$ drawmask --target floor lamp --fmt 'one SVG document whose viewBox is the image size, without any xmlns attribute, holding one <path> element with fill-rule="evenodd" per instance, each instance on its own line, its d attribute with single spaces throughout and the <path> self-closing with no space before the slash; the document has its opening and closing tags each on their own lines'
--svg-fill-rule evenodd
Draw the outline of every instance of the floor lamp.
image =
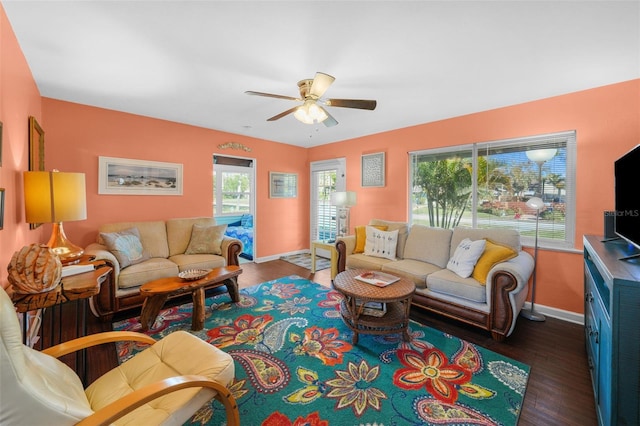
<svg viewBox="0 0 640 426">
<path fill-rule="evenodd" d="M 526 203 L 527 207 L 536 209 L 536 224 L 535 233 L 534 256 L 534 267 L 532 275 L 531 307 L 530 309 L 522 309 L 521 315 L 526 318 L 533 321 L 545 321 L 545 316 L 542 314 L 535 311 L 535 301 L 536 279 L 538 249 L 538 230 L 540 209 L 544 206 L 543 199 L 536 197 L 531 197 Z"/>
<path fill-rule="evenodd" d="M 532 197 L 526 202 L 526 206 L 530 208 L 536 209 L 536 221 L 534 251 L 534 267 L 532 277 L 532 285 L 531 308 L 522 310 L 521 315 L 527 319 L 534 321 L 545 321 L 545 316 L 535 311 L 535 301 L 536 279 L 537 266 L 538 246 L 538 238 L 540 210 L 544 207 L 543 195 L 544 189 L 542 179 L 542 170 L 543 164 L 553 158 L 558 150 L 554 148 L 542 149 L 526 151 L 527 158 L 538 165 L 538 181 L 540 197 Z"/>
<path fill-rule="evenodd" d="M 348 234 L 350 228 L 349 221 L 349 209 L 356 204 L 356 193 L 351 191 L 347 191 L 345 192 L 333 192 L 330 196 L 330 201 L 332 205 L 336 206 L 337 214 L 336 220 L 337 236 L 340 237 Z"/>
</svg>

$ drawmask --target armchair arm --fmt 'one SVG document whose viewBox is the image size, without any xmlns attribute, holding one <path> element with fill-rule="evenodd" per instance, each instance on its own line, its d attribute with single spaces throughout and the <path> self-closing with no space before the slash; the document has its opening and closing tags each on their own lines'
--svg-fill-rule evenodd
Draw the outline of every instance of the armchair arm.
<svg viewBox="0 0 640 426">
<path fill-rule="evenodd" d="M 200 387 L 212 389 L 216 392 L 216 397 L 225 407 L 228 425 L 238 426 L 240 425 L 238 408 L 235 399 L 230 391 L 223 385 L 204 376 L 192 375 L 184 375 L 170 378 L 145 386 L 110 404 L 79 422 L 76 424 L 81 426 L 98 425 L 110 425 L 116 420 L 120 418 L 139 407 L 157 398 L 175 391 L 192 387 Z"/>
<path fill-rule="evenodd" d="M 510 335 L 515 326 L 516 320 L 527 296 L 527 285 L 534 266 L 533 258 L 527 252 L 521 251 L 517 257 L 505 262 L 495 265 L 490 271 L 487 277 L 487 301 L 490 301 L 491 317 L 490 329 L 494 338 L 499 341 Z"/>
<path fill-rule="evenodd" d="M 142 333 L 127 331 L 113 331 L 94 334 L 74 339 L 48 348 L 41 351 L 43 353 L 58 358 L 67 354 L 90 347 L 106 343 L 121 341 L 134 341 L 151 344 L 155 344 L 156 340 Z"/>
<path fill-rule="evenodd" d="M 351 255 L 355 249 L 356 241 L 355 235 L 349 235 L 345 236 L 339 237 L 336 240 L 336 250 L 338 254 L 338 265 L 337 271 L 338 273 L 343 272 L 346 268 L 346 260 L 347 256 Z"/>
<path fill-rule="evenodd" d="M 242 242 L 238 239 L 234 238 L 224 235 L 222 240 L 221 247 L 222 256 L 225 258 L 227 266 L 239 265 L 239 255 L 242 251 Z"/>
</svg>

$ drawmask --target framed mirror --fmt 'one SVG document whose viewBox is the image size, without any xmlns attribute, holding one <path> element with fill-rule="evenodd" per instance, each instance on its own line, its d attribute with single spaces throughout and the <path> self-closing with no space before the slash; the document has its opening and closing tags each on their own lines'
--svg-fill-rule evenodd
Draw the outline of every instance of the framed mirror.
<svg viewBox="0 0 640 426">
<path fill-rule="evenodd" d="M 45 171 L 44 131 L 33 116 L 29 116 L 29 171 Z M 29 225 L 30 229 L 36 229 L 42 224 L 38 223 L 30 223 Z"/>
</svg>

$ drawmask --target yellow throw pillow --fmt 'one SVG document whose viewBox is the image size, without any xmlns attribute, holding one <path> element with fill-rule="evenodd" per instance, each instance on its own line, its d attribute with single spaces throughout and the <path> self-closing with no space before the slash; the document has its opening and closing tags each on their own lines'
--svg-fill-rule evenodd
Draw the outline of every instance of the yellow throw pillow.
<svg viewBox="0 0 640 426">
<path fill-rule="evenodd" d="M 366 226 L 355 226 L 356 244 L 353 253 L 364 253 L 364 251 L 366 240 Z M 369 226 L 373 226 L 378 229 L 382 231 L 387 231 L 388 226 L 384 225 L 366 225 Z"/>
<path fill-rule="evenodd" d="M 482 284 L 486 286 L 486 279 L 491 268 L 496 264 L 513 258 L 517 256 L 517 252 L 510 247 L 499 244 L 487 239 L 484 252 L 478 260 L 473 270 L 472 277 Z"/>
</svg>

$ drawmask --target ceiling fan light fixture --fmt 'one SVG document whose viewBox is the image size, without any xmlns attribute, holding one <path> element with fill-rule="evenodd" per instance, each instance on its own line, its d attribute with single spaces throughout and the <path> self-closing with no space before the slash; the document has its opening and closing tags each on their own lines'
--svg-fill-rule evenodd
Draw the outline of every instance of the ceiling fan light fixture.
<svg viewBox="0 0 640 426">
<path fill-rule="evenodd" d="M 299 106 L 294 113 L 294 117 L 301 122 L 307 124 L 311 124 L 318 123 L 322 122 L 328 118 L 328 116 L 324 110 L 316 104 L 315 100 L 306 100 L 303 105 Z"/>
</svg>

